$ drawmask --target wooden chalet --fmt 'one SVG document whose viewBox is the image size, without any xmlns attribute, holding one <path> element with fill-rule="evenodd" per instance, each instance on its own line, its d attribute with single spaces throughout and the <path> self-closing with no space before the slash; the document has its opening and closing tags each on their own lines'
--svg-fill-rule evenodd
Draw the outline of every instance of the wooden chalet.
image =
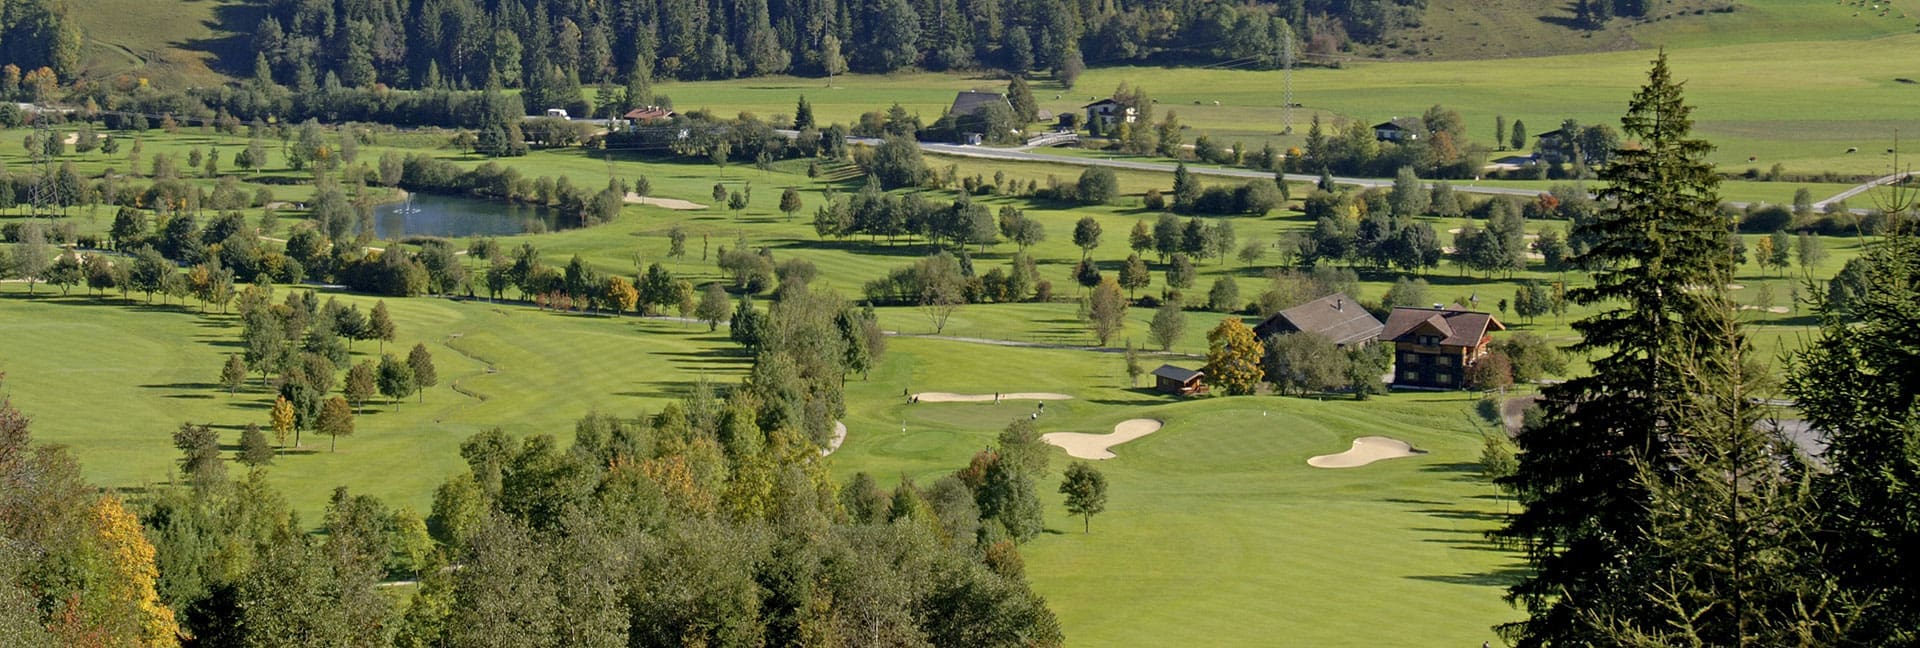
<svg viewBox="0 0 1920 648">
<path fill-rule="evenodd" d="M 1156 390 L 1169 394 L 1185 396 L 1189 396 L 1206 393 L 1209 387 L 1203 383 L 1204 375 L 1202 371 L 1187 369 L 1171 365 L 1163 365 L 1151 372 L 1156 381 L 1155 386 Z"/>
<path fill-rule="evenodd" d="M 623 115 L 624 119 L 636 123 L 670 120 L 677 115 L 673 110 L 656 106 L 645 106 L 628 111 Z"/>
<path fill-rule="evenodd" d="M 1391 120 L 1372 126 L 1377 141 L 1404 142 L 1418 141 L 1426 131 L 1425 124 L 1422 120 L 1415 118 L 1395 118 Z"/>
<path fill-rule="evenodd" d="M 1490 332 L 1506 328 L 1490 314 L 1449 308 L 1400 308 L 1392 310 L 1380 337 L 1395 344 L 1394 386 L 1445 389 L 1463 389 L 1468 368 L 1485 354 L 1491 341 Z"/>
<path fill-rule="evenodd" d="M 1340 347 L 1364 345 L 1379 337 L 1384 326 L 1365 309 L 1342 293 L 1335 293 L 1282 311 L 1262 322 L 1254 328 L 1257 339 L 1264 341 L 1274 336 L 1302 332 L 1309 332 L 1325 336 Z"/>
<path fill-rule="evenodd" d="M 1097 121 L 1104 127 L 1110 127 L 1120 123 L 1134 123 L 1137 118 L 1137 112 L 1135 108 L 1129 107 L 1111 98 L 1106 98 L 1086 105 L 1082 107 L 1086 112 L 1086 123 L 1090 125 Z"/>
<path fill-rule="evenodd" d="M 997 104 L 1008 107 L 1011 112 L 1010 102 L 1004 94 L 1000 93 L 972 90 L 958 92 L 948 111 L 949 114 L 956 118 L 975 115 L 988 106 Z"/>
</svg>

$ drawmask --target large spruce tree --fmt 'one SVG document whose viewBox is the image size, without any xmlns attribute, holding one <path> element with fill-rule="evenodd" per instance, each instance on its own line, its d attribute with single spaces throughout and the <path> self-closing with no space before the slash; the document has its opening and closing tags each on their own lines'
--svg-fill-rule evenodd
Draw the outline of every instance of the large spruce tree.
<svg viewBox="0 0 1920 648">
<path fill-rule="evenodd" d="M 1822 564 L 1856 601 L 1869 600 L 1875 605 L 1854 633 L 1861 645 L 1914 645 L 1920 622 L 1920 560 L 1908 548 L 1920 542 L 1920 438 L 1920 343 L 1914 336 L 1920 320 L 1920 232 L 1898 231 L 1871 245 L 1859 260 L 1861 289 L 1844 304 L 1820 300 L 1821 334 L 1794 357 L 1786 391 L 1793 397 L 1811 428 L 1824 431 L 1829 445 L 1823 456 L 1830 470 L 1814 480 L 1825 543 Z M 1911 227 L 1911 203 L 1893 208 Z"/>
<path fill-rule="evenodd" d="M 1517 440 L 1522 451 L 1518 473 L 1504 480 L 1526 507 L 1493 535 L 1523 550 L 1534 571 L 1509 589 L 1508 597 L 1527 611 L 1528 619 L 1501 627 L 1520 646 L 1601 644 L 1610 619 L 1644 619 L 1658 616 L 1645 589 L 1656 581 L 1636 552 L 1645 547 L 1650 520 L 1648 479 L 1679 470 L 1676 450 L 1702 402 L 1703 385 L 1721 381 L 1740 342 L 1737 331 L 1728 330 L 1725 291 L 1734 266 L 1725 245 L 1727 227 L 1717 212 L 1717 175 L 1705 159 L 1711 145 L 1691 137 L 1689 111 L 1661 53 L 1622 121 L 1624 132 L 1640 146 L 1624 151 L 1602 173 L 1605 214 L 1585 228 L 1597 244 L 1580 259 L 1585 267 L 1601 268 L 1592 287 L 1570 291 L 1572 301 L 1599 309 L 1573 326 L 1583 337 L 1573 350 L 1594 355 L 1592 374 L 1546 389 L 1543 421 L 1522 431 Z"/>
</svg>

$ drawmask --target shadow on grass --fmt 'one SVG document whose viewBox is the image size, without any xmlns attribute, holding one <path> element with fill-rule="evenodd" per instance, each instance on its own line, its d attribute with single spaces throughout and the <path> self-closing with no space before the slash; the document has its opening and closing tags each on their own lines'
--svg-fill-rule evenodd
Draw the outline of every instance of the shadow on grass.
<svg viewBox="0 0 1920 648">
<path fill-rule="evenodd" d="M 1455 462 L 1453 463 L 1433 464 L 1424 466 L 1419 470 L 1423 472 L 1436 473 L 1465 473 L 1478 474 L 1484 469 L 1478 462 Z"/>
<path fill-rule="evenodd" d="M 853 239 L 845 240 L 795 240 L 781 245 L 777 245 L 772 249 L 791 250 L 814 250 L 848 252 L 870 256 L 906 257 L 918 258 L 927 256 L 930 252 L 928 246 L 917 243 L 900 243 L 892 245 Z"/>
<path fill-rule="evenodd" d="M 225 390 L 223 385 L 217 385 L 213 383 L 197 382 L 183 382 L 179 383 L 155 384 L 140 385 L 141 388 L 152 389 L 206 389 L 210 390 L 218 388 L 224 393 Z"/>
<path fill-rule="evenodd" d="M 1474 573 L 1406 576 L 1407 579 L 1450 584 L 1483 587 L 1505 587 L 1517 582 L 1529 572 L 1525 569 L 1517 567 L 1506 567 L 1487 572 Z"/>
<path fill-rule="evenodd" d="M 212 400 L 214 396 L 206 394 L 169 394 L 162 396 L 165 398 L 183 400 Z"/>
<path fill-rule="evenodd" d="M 1481 521 L 1503 521 L 1507 516 L 1500 513 L 1455 509 L 1419 509 L 1410 512 L 1425 514 L 1445 519 Z"/>
<path fill-rule="evenodd" d="M 1145 398 L 1141 399 L 1090 399 L 1086 402 L 1103 405 L 1112 405 L 1134 407 L 1144 407 L 1168 404 L 1176 401 L 1164 398 Z"/>
<path fill-rule="evenodd" d="M 1400 498 L 1388 498 L 1383 501 L 1392 503 L 1409 504 L 1428 506 L 1442 506 L 1450 504 L 1452 502 L 1433 500 L 1427 500 Z"/>
<path fill-rule="evenodd" d="M 1491 542 L 1478 542 L 1467 544 L 1456 542 L 1457 539 L 1449 538 L 1427 538 L 1420 541 L 1433 544 L 1445 544 L 1447 549 L 1462 551 L 1473 551 L 1504 554 L 1511 554 L 1509 550 Z"/>
<path fill-rule="evenodd" d="M 660 384 L 649 390 L 638 390 L 614 392 L 614 396 L 645 398 L 679 399 L 691 394 L 697 385 L 697 381 L 676 381 Z"/>
<path fill-rule="evenodd" d="M 1438 534 L 1459 534 L 1468 535 L 1478 538 L 1482 537 L 1482 531 L 1471 529 L 1465 529 L 1449 527 L 1411 527 L 1408 531 Z M 1428 541 L 1439 541 L 1439 539 L 1431 539 Z"/>
</svg>

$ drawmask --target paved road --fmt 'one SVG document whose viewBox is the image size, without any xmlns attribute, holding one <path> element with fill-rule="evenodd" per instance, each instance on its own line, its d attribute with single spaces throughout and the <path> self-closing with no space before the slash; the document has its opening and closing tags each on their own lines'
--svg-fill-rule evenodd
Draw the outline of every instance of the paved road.
<svg viewBox="0 0 1920 648">
<path fill-rule="evenodd" d="M 1826 199 L 1815 202 L 1813 206 L 1816 211 L 1823 211 L 1832 203 L 1847 200 L 1876 187 L 1892 183 L 1910 176 L 1912 172 L 1903 172 L 1885 176 L 1854 187 L 1839 193 Z M 1851 211 L 1860 212 L 1860 208 Z"/>
<path fill-rule="evenodd" d="M 923 152 L 936 155 L 1019 162 L 1031 162 L 1169 173 L 1177 169 L 1174 163 L 1065 156 L 1031 152 L 1033 147 L 1000 148 L 957 144 L 918 142 Z M 1542 190 L 1505 187 L 1478 186 L 1468 183 L 1451 185 L 1455 191 L 1488 195 L 1503 195 L 1530 198 L 1541 194 Z M 1271 172 L 1243 169 L 1200 167 L 1189 167 L 1190 172 L 1198 175 L 1244 179 L 1267 179 L 1275 176 Z M 1814 204 L 1815 210 L 1823 210 L 1828 204 L 1845 200 L 1876 187 L 1899 179 L 1906 174 L 1894 174 L 1861 184 Z M 1393 186 L 1393 179 L 1346 177 L 1334 176 L 1333 181 L 1337 184 L 1368 188 Z M 1319 181 L 1321 176 L 1306 174 L 1285 174 L 1286 180 L 1311 184 Z M 853 145 L 878 146 L 884 141 L 877 138 L 849 137 L 846 142 Z M 792 138 L 798 136 L 798 131 L 776 129 L 776 133 Z M 1747 202 L 1726 202 L 1732 207 L 1744 209 L 1752 204 Z M 1851 212 L 1864 215 L 1870 210 L 1854 207 Z M 1430 189 L 1433 183 L 1424 183 Z"/>
<path fill-rule="evenodd" d="M 1035 153 L 1025 148 L 995 148 L 922 142 L 921 149 L 931 154 L 982 159 L 1103 167 L 1154 172 L 1172 173 L 1177 165 L 1172 163 L 1063 156 Z M 1189 172 L 1199 175 L 1245 179 L 1270 179 L 1275 176 L 1272 172 L 1243 169 L 1200 167 L 1189 167 Z M 1454 190 L 1475 193 L 1532 197 L 1540 194 L 1540 190 L 1499 187 L 1480 187 L 1469 184 L 1455 184 Z M 1366 187 L 1392 187 L 1393 179 L 1334 177 L 1336 184 Z M 1289 181 L 1309 183 L 1317 183 L 1321 176 L 1305 174 L 1285 174 Z"/>
<path fill-rule="evenodd" d="M 920 147 L 928 154 L 1008 161 L 1049 163 L 1078 166 L 1093 166 L 1142 171 L 1172 173 L 1177 166 L 1172 163 L 1063 156 L 1031 152 L 1027 147 L 998 148 L 922 142 Z M 1541 194 L 1542 190 L 1505 187 L 1477 186 L 1469 182 L 1451 184 L 1454 191 L 1490 195 L 1503 195 L 1530 198 Z M 1273 178 L 1274 173 L 1244 169 L 1230 169 L 1203 167 L 1189 167 L 1189 172 L 1199 175 L 1245 179 Z M 1862 184 L 1815 204 L 1817 210 L 1833 202 L 1842 201 L 1903 176 L 1896 174 Z M 1337 177 L 1332 180 L 1337 184 L 1368 188 L 1393 186 L 1393 179 Z M 1317 183 L 1321 176 L 1305 174 L 1284 174 L 1290 182 Z M 877 144 L 879 140 L 849 138 L 849 143 Z M 1749 207 L 1749 202 L 1728 201 L 1728 205 L 1741 209 Z M 1864 215 L 1870 211 L 1864 208 L 1851 208 L 1852 213 Z M 1433 183 L 1424 183 L 1430 189 Z"/>
</svg>

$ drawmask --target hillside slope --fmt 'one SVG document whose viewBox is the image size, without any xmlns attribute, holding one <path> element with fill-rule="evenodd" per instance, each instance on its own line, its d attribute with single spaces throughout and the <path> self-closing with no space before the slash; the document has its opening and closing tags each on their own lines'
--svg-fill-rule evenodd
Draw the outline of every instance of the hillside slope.
<svg viewBox="0 0 1920 648">
<path fill-rule="evenodd" d="M 83 61 L 89 77 L 102 78 L 124 75 L 148 79 L 156 85 L 175 86 L 212 85 L 236 75 L 245 75 L 253 56 L 246 49 L 251 36 L 245 32 L 257 22 L 261 6 L 244 0 L 86 0 L 67 3 L 72 16 L 79 20 L 88 42 Z"/>
<path fill-rule="evenodd" d="M 1920 24 L 1920 11 L 1911 16 L 1886 4 L 1848 0 L 1657 0 L 1645 19 L 1615 19 L 1599 30 L 1578 29 L 1572 2 L 1529 0 L 1430 0 L 1422 27 L 1402 33 L 1369 53 L 1383 58 L 1461 60 L 1543 56 L 1656 47 L 1685 48 L 1773 41 L 1849 41 L 1913 32 Z"/>
<path fill-rule="evenodd" d="M 1532 0 L 1430 0 L 1421 27 L 1398 34 L 1379 46 L 1356 53 L 1369 58 L 1463 60 L 1513 58 L 1657 47 L 1685 48 L 1770 41 L 1849 41 L 1913 32 L 1920 26 L 1920 11 L 1913 15 L 1865 0 L 1655 0 L 1648 19 L 1616 19 L 1599 31 L 1576 28 L 1572 2 Z M 253 57 L 248 48 L 252 29 L 264 12 L 262 4 L 245 0 L 89 0 L 69 4 L 89 40 L 85 58 L 89 76 L 102 78 L 125 74 L 168 86 L 212 84 L 250 73 Z"/>
</svg>

